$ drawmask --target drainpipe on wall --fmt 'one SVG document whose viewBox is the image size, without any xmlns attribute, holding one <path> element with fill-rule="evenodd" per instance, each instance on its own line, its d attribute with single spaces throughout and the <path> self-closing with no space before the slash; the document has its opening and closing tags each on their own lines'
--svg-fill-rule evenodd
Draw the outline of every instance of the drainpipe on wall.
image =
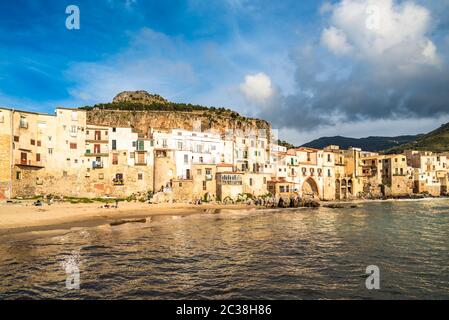
<svg viewBox="0 0 449 320">
<path fill-rule="evenodd" d="M 13 152 L 13 144 L 14 130 L 13 115 L 15 111 L 14 109 L 11 110 L 10 119 L 11 134 L 10 137 L 10 172 L 9 191 L 9 199 L 13 198 L 12 197 L 12 185 L 14 161 Z"/>
</svg>

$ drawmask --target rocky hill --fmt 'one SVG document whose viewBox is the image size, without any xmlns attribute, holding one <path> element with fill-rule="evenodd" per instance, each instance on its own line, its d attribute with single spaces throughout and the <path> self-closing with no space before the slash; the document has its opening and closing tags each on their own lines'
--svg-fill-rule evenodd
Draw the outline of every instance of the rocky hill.
<svg viewBox="0 0 449 320">
<path fill-rule="evenodd" d="M 161 96 L 157 94 L 150 94 L 142 89 L 137 91 L 125 91 L 118 94 L 113 98 L 113 103 L 138 103 L 148 105 L 155 103 L 169 103 L 166 99 Z"/>
<path fill-rule="evenodd" d="M 131 127 L 142 134 L 148 133 L 149 128 L 165 130 L 175 128 L 190 130 L 201 127 L 202 130 L 214 130 L 223 133 L 231 129 L 237 129 L 246 132 L 259 129 L 266 129 L 269 135 L 271 131 L 271 126 L 267 121 L 253 118 L 245 117 L 236 112 L 229 109 L 221 108 L 208 107 L 197 105 L 170 102 L 158 95 L 150 94 L 144 91 L 137 91 L 133 92 L 122 92 L 115 97 L 112 103 L 104 103 L 91 106 L 86 106 L 81 109 L 87 110 L 87 123 L 93 125 L 102 125 L 114 127 Z"/>
</svg>

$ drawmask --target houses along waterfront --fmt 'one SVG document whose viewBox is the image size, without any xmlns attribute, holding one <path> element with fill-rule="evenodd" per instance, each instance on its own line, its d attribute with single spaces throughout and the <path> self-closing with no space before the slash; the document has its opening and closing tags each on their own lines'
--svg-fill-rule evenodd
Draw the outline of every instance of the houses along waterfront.
<svg viewBox="0 0 449 320">
<path fill-rule="evenodd" d="M 212 201 L 233 202 L 244 199 L 270 196 L 287 201 L 293 196 L 318 198 L 322 200 L 336 200 L 366 198 L 401 197 L 419 194 L 439 196 L 447 193 L 449 154 L 408 150 L 402 154 L 384 155 L 355 148 L 343 150 L 336 146 L 329 146 L 321 150 L 309 148 L 288 149 L 274 143 L 275 139 L 270 128 L 230 129 L 223 131 L 192 125 L 192 129 L 148 127 L 144 130 L 137 130 L 132 122 L 127 126 L 109 126 L 90 120 L 86 110 L 81 109 L 57 108 L 54 115 L 0 108 L 0 199 L 23 198 L 47 195 L 96 198 L 107 196 L 121 198 L 133 196 L 145 197 L 149 193 L 153 195 L 153 202 L 175 202 Z"/>
</svg>

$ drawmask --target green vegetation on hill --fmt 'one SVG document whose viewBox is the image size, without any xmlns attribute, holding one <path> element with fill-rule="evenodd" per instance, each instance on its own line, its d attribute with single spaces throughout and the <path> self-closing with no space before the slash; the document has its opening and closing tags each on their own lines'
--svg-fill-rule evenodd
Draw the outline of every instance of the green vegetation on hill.
<svg viewBox="0 0 449 320">
<path fill-rule="evenodd" d="M 388 149 L 384 152 L 389 154 L 396 153 L 401 153 L 405 150 L 418 150 L 423 151 L 444 152 L 449 151 L 449 123 L 443 125 L 439 128 L 424 135 L 420 135 L 417 139 L 399 146 Z"/>
<path fill-rule="evenodd" d="M 350 148 L 348 147 L 360 148 L 364 150 L 376 152 L 392 148 L 409 142 L 416 139 L 421 135 L 410 135 L 406 136 L 388 137 L 375 136 L 363 138 L 351 138 L 339 136 L 331 137 L 322 137 L 318 139 L 312 141 L 303 145 L 303 147 L 308 147 L 320 149 L 324 148 L 330 145 L 338 145 L 340 148 L 345 149 Z"/>
<path fill-rule="evenodd" d="M 288 148 L 286 149 L 292 149 L 296 147 L 294 145 L 283 140 L 279 140 L 278 138 L 277 144 L 281 146 Z"/>
<path fill-rule="evenodd" d="M 111 103 L 103 103 L 97 104 L 93 106 L 85 106 L 80 109 L 89 110 L 97 109 L 110 110 L 138 111 L 182 111 L 186 112 L 199 111 L 204 111 L 209 109 L 208 107 L 197 105 L 187 104 L 181 103 L 165 102 L 167 103 L 159 102 L 154 102 L 150 104 L 146 104 L 137 102 L 115 102 Z M 218 109 L 215 109 L 224 112 L 229 110 L 222 108 Z"/>
</svg>

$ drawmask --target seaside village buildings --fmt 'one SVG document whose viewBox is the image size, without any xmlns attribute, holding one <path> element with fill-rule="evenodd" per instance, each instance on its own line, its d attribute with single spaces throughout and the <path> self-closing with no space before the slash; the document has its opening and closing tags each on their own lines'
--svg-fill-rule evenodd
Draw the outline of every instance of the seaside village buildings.
<svg viewBox="0 0 449 320">
<path fill-rule="evenodd" d="M 169 131 L 150 127 L 146 133 L 135 132 L 131 127 L 106 127 L 87 123 L 86 110 L 57 108 L 54 115 L 0 108 L 0 199 L 27 198 L 42 195 L 81 197 L 109 197 L 125 198 L 135 194 L 154 194 L 153 199 L 162 202 L 167 201 L 190 202 L 200 199 L 204 201 L 236 201 L 243 197 L 260 197 L 269 195 L 287 200 L 293 196 L 318 198 L 323 200 L 409 196 L 414 193 L 437 196 L 448 192 L 449 155 L 427 152 L 409 151 L 399 155 L 383 155 L 354 148 L 342 150 L 337 146 L 330 146 L 322 150 L 307 148 L 287 149 L 274 143 L 270 132 L 259 130 L 252 132 L 235 131 L 222 134 L 215 132 L 203 132 L 199 129 L 190 131 L 174 128 Z"/>
</svg>

